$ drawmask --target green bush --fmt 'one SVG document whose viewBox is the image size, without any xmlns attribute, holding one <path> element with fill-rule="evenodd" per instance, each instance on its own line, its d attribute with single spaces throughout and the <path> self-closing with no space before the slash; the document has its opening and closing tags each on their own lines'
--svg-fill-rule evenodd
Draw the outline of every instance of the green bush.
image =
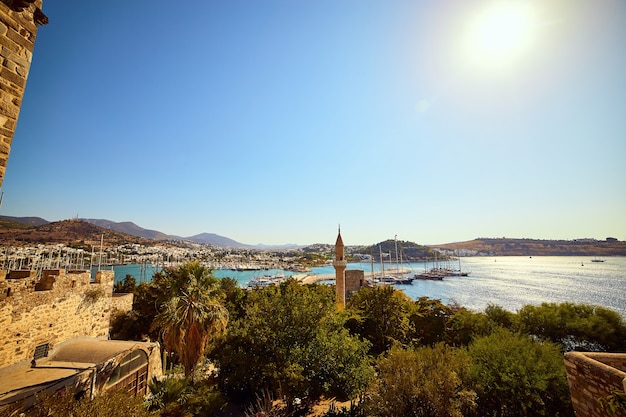
<svg viewBox="0 0 626 417">
<path fill-rule="evenodd" d="M 193 382 L 190 378 L 180 377 L 172 377 L 159 380 L 153 379 L 149 384 L 151 394 L 147 401 L 149 411 L 157 412 L 160 417 L 179 417 L 206 416 L 214 415 L 218 411 L 222 409 L 226 406 L 226 401 L 218 390 L 206 380 Z"/>
<path fill-rule="evenodd" d="M 626 323 L 619 313 L 603 307 L 582 304 L 566 303 L 544 303 L 539 306 L 529 305 L 523 307 L 518 314 L 518 320 L 519 330 L 525 333 L 546 339 L 562 345 L 565 351 L 575 350 L 596 351 L 624 351 L 626 344 Z"/>
<path fill-rule="evenodd" d="M 414 350 L 397 348 L 392 348 L 386 357 L 381 357 L 377 362 L 378 378 L 369 389 L 366 397 L 365 406 L 368 415 L 383 417 L 409 416 L 420 417 L 461 417 L 474 409 L 475 392 L 464 388 L 461 375 L 465 373 L 470 361 L 464 352 L 438 343 L 433 347 L 425 347 Z"/>
<path fill-rule="evenodd" d="M 548 342 L 538 342 L 525 335 L 514 334 L 501 328 L 488 336 L 477 339 L 470 345 L 468 351 L 471 361 L 469 376 L 473 388 L 478 395 L 478 405 L 479 415 L 504 417 L 557 416 L 573 416 L 563 357 L 558 345 Z"/>
</svg>

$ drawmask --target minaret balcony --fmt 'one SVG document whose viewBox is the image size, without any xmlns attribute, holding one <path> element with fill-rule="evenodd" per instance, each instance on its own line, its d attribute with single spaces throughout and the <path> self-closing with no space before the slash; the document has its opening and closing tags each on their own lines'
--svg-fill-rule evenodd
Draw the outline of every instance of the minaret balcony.
<svg viewBox="0 0 626 417">
<path fill-rule="evenodd" d="M 345 260 L 334 260 L 333 262 L 333 266 L 336 268 L 346 268 L 347 266 L 347 261 Z"/>
</svg>

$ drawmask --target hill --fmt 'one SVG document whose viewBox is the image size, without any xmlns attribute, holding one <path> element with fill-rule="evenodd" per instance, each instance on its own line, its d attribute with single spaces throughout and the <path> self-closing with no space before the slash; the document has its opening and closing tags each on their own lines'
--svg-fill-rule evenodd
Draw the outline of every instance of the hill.
<svg viewBox="0 0 626 417">
<path fill-rule="evenodd" d="M 131 222 L 115 222 L 103 219 L 81 219 L 92 224 L 108 229 L 135 236 L 156 240 L 187 240 L 195 243 L 216 245 L 221 247 L 244 248 L 253 248 L 253 246 L 244 244 L 223 236 L 211 233 L 203 233 L 188 237 L 183 237 L 170 235 L 157 231 L 143 228 Z"/>
<path fill-rule="evenodd" d="M 20 217 L 4 216 L 0 216 L 0 229 L 26 229 L 34 226 L 38 226 L 50 223 L 46 220 L 38 217 Z"/>
<path fill-rule="evenodd" d="M 155 230 L 144 229 L 131 222 L 115 222 L 103 219 L 80 219 L 82 220 L 100 227 L 127 234 L 148 239 L 161 240 L 166 240 L 174 238 L 174 237 Z"/>
<path fill-rule="evenodd" d="M 226 237 L 211 233 L 203 233 L 189 237 L 182 238 L 196 243 L 207 244 L 211 244 L 222 247 L 241 248 L 239 249 L 248 248 L 253 248 L 253 246 L 244 244 L 241 243 Z"/>
<path fill-rule="evenodd" d="M 401 257 L 405 261 L 421 261 L 431 259 L 435 256 L 433 249 L 429 247 L 420 245 L 416 243 L 407 241 L 397 241 L 391 239 L 369 246 L 359 247 L 358 251 L 363 254 L 372 255 L 375 261 L 380 262 L 380 253 L 386 254 L 389 253 L 393 261 L 396 257 L 396 247 L 398 251 L 398 257 Z M 389 260 L 389 257 L 384 256 L 385 260 Z"/>
<path fill-rule="evenodd" d="M 503 238 L 480 238 L 469 241 L 436 245 L 431 245 L 431 248 L 444 249 L 452 251 L 461 250 L 465 252 L 475 252 L 474 255 L 509 256 L 596 256 L 626 256 L 626 242 L 608 239 L 603 241 L 590 239 L 570 240 L 547 240 Z"/>
<path fill-rule="evenodd" d="M 92 246 L 98 246 L 103 241 L 104 246 L 113 246 L 132 243 L 148 245 L 153 245 L 154 241 L 103 228 L 81 220 L 73 219 L 49 223 L 33 227 L 14 229 L 8 229 L 0 230 L 0 245 L 5 246 L 19 246 L 43 244 L 52 244 L 61 243 L 76 247 L 89 248 Z"/>
</svg>

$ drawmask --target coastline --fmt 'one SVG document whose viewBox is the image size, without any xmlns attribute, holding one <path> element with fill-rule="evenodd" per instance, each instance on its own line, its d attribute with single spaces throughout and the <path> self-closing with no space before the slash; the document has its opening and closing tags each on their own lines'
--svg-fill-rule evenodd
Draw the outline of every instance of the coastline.
<svg viewBox="0 0 626 417">
<path fill-rule="evenodd" d="M 303 284 L 311 284 L 329 280 L 335 280 L 336 277 L 335 274 L 309 274 L 302 276 L 293 276 Z M 407 269 L 391 269 L 385 272 L 385 274 L 393 276 L 402 275 L 411 273 L 411 271 Z M 380 274 L 380 272 L 364 272 L 365 279 L 372 278 Z"/>
</svg>

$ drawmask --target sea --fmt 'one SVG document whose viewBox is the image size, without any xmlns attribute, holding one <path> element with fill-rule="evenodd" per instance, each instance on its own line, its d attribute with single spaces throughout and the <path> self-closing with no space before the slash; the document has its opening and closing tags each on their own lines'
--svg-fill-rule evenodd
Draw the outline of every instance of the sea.
<svg viewBox="0 0 626 417">
<path fill-rule="evenodd" d="M 592 262 L 592 258 L 581 256 L 512 256 L 508 257 L 471 257 L 463 258 L 452 266 L 470 274 L 465 277 L 448 277 L 440 281 L 415 280 L 409 285 L 394 285 L 412 299 L 423 297 L 441 300 L 445 304 L 455 303 L 475 311 L 483 311 L 489 305 L 496 305 L 514 313 L 527 304 L 537 305 L 546 302 L 567 302 L 582 303 L 606 307 L 618 312 L 626 319 L 626 257 L 607 257 L 598 262 Z M 214 275 L 219 278 L 230 277 L 235 279 L 244 288 L 251 279 L 260 275 L 268 275 L 284 273 L 287 277 L 296 273 L 274 269 L 262 271 L 215 270 Z M 113 266 L 116 282 L 123 280 L 127 273 L 134 276 L 138 282 L 149 281 L 157 268 L 139 265 Z M 411 274 L 422 272 L 433 265 L 422 263 L 405 263 L 400 266 Z M 380 265 L 367 263 L 349 263 L 347 269 L 361 269 L 367 272 L 379 272 Z M 324 275 L 335 274 L 332 266 L 314 267 L 309 274 Z"/>
</svg>

